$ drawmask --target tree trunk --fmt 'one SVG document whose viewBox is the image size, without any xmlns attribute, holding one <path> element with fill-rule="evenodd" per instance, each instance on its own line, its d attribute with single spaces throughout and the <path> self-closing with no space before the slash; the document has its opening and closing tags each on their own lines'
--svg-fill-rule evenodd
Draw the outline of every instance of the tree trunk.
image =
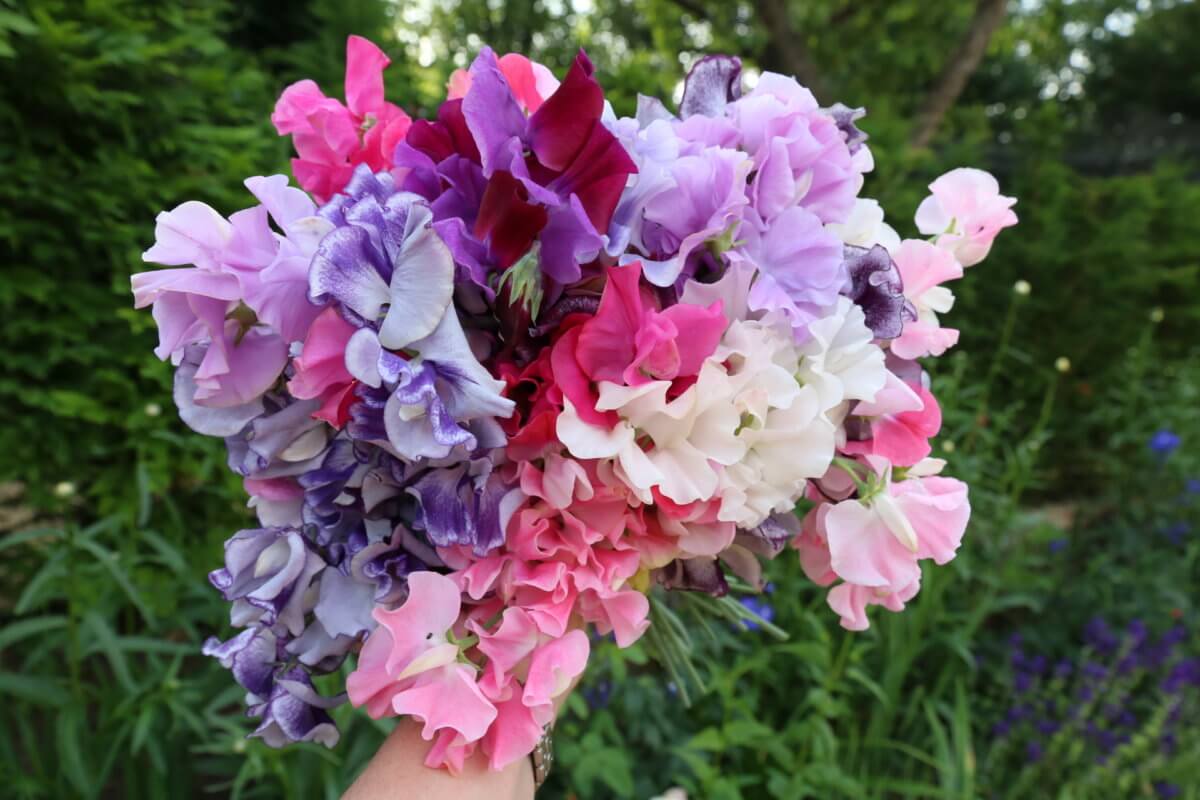
<svg viewBox="0 0 1200 800">
<path fill-rule="evenodd" d="M 985 54 L 990 39 L 1003 22 L 1006 12 L 1007 0 L 978 0 L 975 12 L 965 35 L 943 69 L 921 106 L 910 141 L 910 147 L 920 148 L 928 145 L 946 114 L 957 100 L 967 85 L 969 79 L 979 66 Z"/>
<path fill-rule="evenodd" d="M 832 103 L 828 90 L 828 84 L 823 74 L 810 58 L 798 32 L 793 27 L 788 12 L 787 0 L 754 0 L 753 5 L 766 30 L 768 38 L 767 46 L 762 58 L 762 66 L 767 69 L 792 75 L 802 84 L 811 90 L 822 103 Z"/>
</svg>

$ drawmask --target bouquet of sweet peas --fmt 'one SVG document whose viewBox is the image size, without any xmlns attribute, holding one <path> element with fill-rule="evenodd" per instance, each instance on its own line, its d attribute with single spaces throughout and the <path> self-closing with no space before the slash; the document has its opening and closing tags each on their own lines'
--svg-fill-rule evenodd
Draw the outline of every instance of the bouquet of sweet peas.
<svg viewBox="0 0 1200 800">
<path fill-rule="evenodd" d="M 941 355 L 958 337 L 937 320 L 954 302 L 947 284 L 986 255 L 996 234 L 1017 219 L 990 174 L 961 168 L 936 179 L 915 220 L 925 239 L 900 240 L 875 202 L 858 196 L 873 158 L 851 107 L 824 108 L 794 79 L 766 72 L 745 92 L 738 58 L 705 56 L 691 67 L 677 112 L 643 96 L 634 118 L 617 118 L 582 51 L 561 79 L 523 56 L 482 51 L 467 70 L 454 73 L 435 119 L 415 120 L 383 97 L 384 53 L 364 38 L 349 38 L 344 103 L 304 80 L 285 89 L 271 118 L 279 134 L 294 137 L 296 189 L 281 175 L 244 181 L 257 204 L 226 217 L 196 201 L 160 214 L 148 261 L 171 266 L 132 277 L 137 306 L 151 305 L 161 335 L 156 355 L 175 364 L 174 397 L 183 421 L 199 433 L 225 438 L 229 467 L 241 476 L 259 525 L 234 534 L 211 581 L 230 603 L 234 637 L 204 644 L 245 689 L 256 735 L 271 744 L 339 739 L 327 709 L 348 699 L 371 715 L 416 717 L 431 745 L 426 764 L 456 770 L 478 749 L 496 769 L 529 754 L 554 716 L 555 703 L 583 672 L 594 636 L 610 635 L 625 648 L 648 631 L 652 594 L 674 588 L 722 598 L 731 586 L 762 588 L 761 560 L 793 549 L 847 629 L 866 629 L 872 604 L 898 612 L 918 592 L 922 561 L 953 559 L 969 517 L 967 489 L 929 455 L 942 419 L 920 360 Z M 319 695 L 311 678 L 337 671 L 349 656 L 356 664 L 339 696 Z"/>
</svg>

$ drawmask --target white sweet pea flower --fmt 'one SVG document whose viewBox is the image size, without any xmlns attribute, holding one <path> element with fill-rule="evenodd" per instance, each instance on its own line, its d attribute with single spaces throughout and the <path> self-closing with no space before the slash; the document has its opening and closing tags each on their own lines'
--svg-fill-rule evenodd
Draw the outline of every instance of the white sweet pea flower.
<svg viewBox="0 0 1200 800">
<path fill-rule="evenodd" d="M 835 234 L 846 244 L 869 249 L 875 245 L 881 245 L 892 254 L 900 245 L 900 238 L 896 231 L 884 221 L 884 212 L 878 201 L 868 198 L 858 198 L 846 221 L 842 223 L 833 223 L 826 226 L 827 230 Z"/>
</svg>

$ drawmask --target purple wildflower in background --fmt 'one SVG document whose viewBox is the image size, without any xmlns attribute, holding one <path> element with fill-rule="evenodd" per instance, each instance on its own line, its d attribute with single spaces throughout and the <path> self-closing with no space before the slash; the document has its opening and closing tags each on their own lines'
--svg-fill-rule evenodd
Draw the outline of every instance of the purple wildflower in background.
<svg viewBox="0 0 1200 800">
<path fill-rule="evenodd" d="M 1153 434 L 1148 443 L 1149 449 L 1161 458 L 1165 459 L 1179 447 L 1181 443 L 1181 437 L 1169 429 L 1164 428 Z"/>
<path fill-rule="evenodd" d="M 774 616 L 774 612 L 773 608 L 765 599 L 758 596 L 750 595 L 740 598 L 741 604 L 749 610 L 767 622 L 773 621 Z M 745 629 L 752 631 L 760 629 L 761 626 L 753 620 L 744 620 Z"/>
<path fill-rule="evenodd" d="M 1158 781 L 1153 784 L 1156 795 L 1164 800 L 1171 798 L 1175 798 L 1181 795 L 1182 789 L 1178 785 L 1165 781 Z"/>
<path fill-rule="evenodd" d="M 1051 554 L 1057 554 L 1067 549 L 1069 545 L 1069 539 L 1064 537 L 1051 540 L 1048 544 L 1048 549 Z"/>
<path fill-rule="evenodd" d="M 1191 533 L 1192 529 L 1191 524 L 1185 521 L 1178 521 L 1166 527 L 1162 532 L 1163 536 L 1173 545 L 1178 545 Z"/>
</svg>

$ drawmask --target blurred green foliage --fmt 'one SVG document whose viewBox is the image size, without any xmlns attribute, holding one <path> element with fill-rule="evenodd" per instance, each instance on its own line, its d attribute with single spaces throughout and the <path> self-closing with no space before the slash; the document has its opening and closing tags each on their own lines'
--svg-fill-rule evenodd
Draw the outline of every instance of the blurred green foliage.
<svg viewBox="0 0 1200 800">
<path fill-rule="evenodd" d="M 447 75 L 483 44 L 530 53 L 559 70 L 585 44 L 619 113 L 631 112 L 638 92 L 672 97 L 690 60 L 704 51 L 739 52 L 753 69 L 784 69 L 799 50 L 820 69 L 821 101 L 864 105 L 879 169 L 867 182 L 903 235 L 930 178 L 963 163 L 989 167 L 1019 200 L 1020 227 L 1001 236 L 991 258 L 955 287 L 960 303 L 947 322 L 963 330 L 961 348 L 938 365 L 934 384 L 946 413 L 942 455 L 973 488 L 974 524 L 959 560 L 930 574 L 905 615 L 874 614 L 870 633 L 847 635 L 788 556 L 771 565 L 775 621 L 793 635 L 785 643 L 723 627 L 699 655 L 712 690 L 686 709 L 640 652 L 601 647 L 559 730 L 560 765 L 547 796 L 648 797 L 677 783 L 699 798 L 1010 797 L 1015 781 L 1038 780 L 1047 797 L 1154 797 L 1155 781 L 1169 780 L 1198 797 L 1200 754 L 1193 739 L 1170 757 L 1133 751 L 1107 768 L 1063 752 L 1053 774 L 1029 773 L 1014 758 L 989 757 L 1011 682 L 1004 665 L 1004 639 L 1019 629 L 1046 654 L 1077 653 L 1081 626 L 1096 612 L 1161 628 L 1194 618 L 1200 553 L 1195 536 L 1167 536 L 1198 522 L 1188 482 L 1200 477 L 1200 375 L 1192 332 L 1200 315 L 1200 209 L 1197 59 L 1200 5 L 1169 0 L 1044 0 L 1017 2 L 929 149 L 908 148 L 913 116 L 971 18 L 974 2 L 906 0 L 622 0 L 495 2 L 128 0 L 0 0 L 0 338 L 6 350 L 0 384 L 0 686 L 0 780 L 13 797 L 336 797 L 370 756 L 386 728 L 345 707 L 335 713 L 346 735 L 336 752 L 306 745 L 278 753 L 246 739 L 238 688 L 197 646 L 220 627 L 226 608 L 203 576 L 219 560 L 220 542 L 247 519 L 238 484 L 226 471 L 221 445 L 187 432 L 171 409 L 168 367 L 152 360 L 153 320 L 131 309 L 127 283 L 152 235 L 154 213 L 195 198 L 228 212 L 247 204 L 242 178 L 286 170 L 288 150 L 267 122 L 274 99 L 287 82 L 309 76 L 337 94 L 347 33 L 369 35 L 393 54 L 388 96 L 420 115 L 435 109 Z M 1149 452 L 1146 441 L 1161 428 L 1177 433 L 1183 445 L 1166 458 Z M 786 7 L 791 51 L 762 19 L 766 7 Z M 1018 279 L 1032 284 L 1029 297 L 1012 292 Z"/>
</svg>

